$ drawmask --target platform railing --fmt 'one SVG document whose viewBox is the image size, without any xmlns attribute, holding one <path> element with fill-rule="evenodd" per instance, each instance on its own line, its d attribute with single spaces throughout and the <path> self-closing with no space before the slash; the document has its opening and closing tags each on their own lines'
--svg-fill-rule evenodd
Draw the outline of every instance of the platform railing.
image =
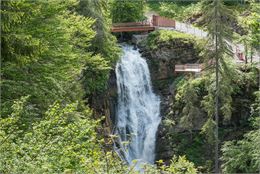
<svg viewBox="0 0 260 174">
<path fill-rule="evenodd" d="M 175 71 L 190 71 L 194 70 L 195 72 L 195 70 L 200 71 L 203 67 L 202 66 L 204 65 L 200 64 L 186 64 L 182 65 L 175 65 Z"/>
</svg>

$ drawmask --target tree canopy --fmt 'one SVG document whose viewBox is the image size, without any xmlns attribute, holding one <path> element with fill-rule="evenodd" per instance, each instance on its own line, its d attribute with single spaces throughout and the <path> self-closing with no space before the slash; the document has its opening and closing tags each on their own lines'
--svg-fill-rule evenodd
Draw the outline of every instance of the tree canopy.
<svg viewBox="0 0 260 174">
<path fill-rule="evenodd" d="M 145 5 L 144 0 L 135 1 L 121 0 L 113 0 L 111 3 L 111 10 L 112 20 L 114 23 L 127 22 L 135 22 L 142 21 L 145 19 L 144 12 Z"/>
<path fill-rule="evenodd" d="M 259 172 L 260 161 L 259 106 L 260 99 L 259 90 L 259 67 L 253 59 L 259 52 L 260 31 L 259 22 L 259 2 L 255 0 L 241 1 L 212 0 L 173 2 L 161 1 L 151 2 L 143 0 L 55 0 L 49 1 L 7 0 L 1 2 L 1 64 L 0 137 L 0 173 L 91 173 L 109 173 L 113 174 L 138 173 L 159 174 L 163 173 L 190 174 L 213 171 L 212 163 L 214 159 L 211 155 L 215 152 L 215 172 L 236 173 L 254 173 Z M 112 23 L 146 21 L 145 12 L 150 11 L 170 18 L 187 22 L 197 21 L 195 25 L 208 32 L 207 38 L 197 38 L 190 34 L 168 30 L 158 30 L 148 34 L 143 41 L 137 44 L 142 51 L 143 55 L 155 54 L 158 60 L 166 54 L 169 48 L 174 54 L 177 48 L 183 45 L 198 52 L 198 59 L 196 63 L 203 63 L 206 67 L 201 74 L 194 75 L 189 74 L 177 75 L 172 72 L 171 77 L 158 81 L 163 83 L 161 87 L 170 89 L 156 89 L 162 96 L 167 95 L 161 102 L 162 109 L 170 112 L 162 116 L 160 137 L 168 127 L 170 131 L 164 134 L 170 147 L 163 147 L 166 152 L 172 151 L 177 153 L 167 159 L 155 161 L 155 165 L 147 164 L 139 165 L 138 160 L 134 160 L 129 166 L 115 150 L 117 136 L 113 134 L 113 125 L 110 125 L 111 132 L 106 132 L 104 125 L 108 119 L 112 119 L 116 102 L 108 103 L 117 97 L 116 90 L 110 83 L 116 86 L 116 77 L 113 78 L 116 65 L 121 55 L 121 49 L 116 36 L 111 33 Z M 235 42 L 244 45 L 245 63 L 238 64 L 233 61 L 233 51 L 231 47 Z M 163 59 L 158 65 L 147 58 L 149 68 L 159 67 L 168 68 L 167 60 Z M 234 23 L 247 32 L 235 33 Z M 172 62 L 177 64 L 178 60 L 167 55 Z M 173 40 L 178 40 L 174 48 L 170 45 Z M 234 11 L 242 11 L 238 16 L 233 15 Z M 101 106 L 97 110 L 93 103 Z M 152 81 L 155 86 L 159 82 Z M 176 124 L 182 128 L 175 128 Z M 166 121 L 167 128 L 163 127 Z M 148 54 L 146 48 L 150 49 Z"/>
</svg>

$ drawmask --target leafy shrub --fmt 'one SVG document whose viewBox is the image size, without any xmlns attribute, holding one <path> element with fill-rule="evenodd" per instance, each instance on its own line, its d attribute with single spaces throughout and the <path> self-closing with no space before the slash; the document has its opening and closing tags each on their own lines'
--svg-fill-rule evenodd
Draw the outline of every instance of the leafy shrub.
<svg viewBox="0 0 260 174">
<path fill-rule="evenodd" d="M 19 128 L 22 124 L 21 119 L 23 119 L 24 113 L 26 109 L 26 97 L 14 102 L 12 114 L 8 118 L 0 120 L 0 173 L 60 173 L 68 171 L 83 173 L 105 173 L 107 166 L 112 169 L 117 165 L 123 169 L 125 167 L 120 165 L 120 160 L 109 152 L 104 152 L 104 141 L 97 136 L 96 129 L 99 124 L 98 121 L 91 120 L 91 111 L 78 103 L 69 104 L 64 106 L 58 103 L 53 104 L 45 114 L 45 118 L 43 120 L 33 123 L 32 130 L 24 131 Z"/>
<path fill-rule="evenodd" d="M 155 49 L 157 48 L 158 44 L 164 42 L 169 43 L 174 40 L 181 39 L 182 39 L 183 42 L 190 43 L 196 43 L 196 38 L 193 36 L 188 34 L 175 31 L 165 30 L 158 30 L 149 34 L 147 39 L 147 43 L 146 43 L 150 48 Z"/>
<path fill-rule="evenodd" d="M 252 104 L 252 116 L 251 121 L 253 129 L 244 135 L 243 139 L 236 141 L 229 141 L 225 142 L 221 149 L 223 154 L 222 158 L 223 162 L 222 167 L 223 171 L 227 173 L 257 173 L 259 172 L 260 160 L 260 137 L 259 130 L 260 124 L 259 113 L 260 109 L 259 105 L 260 99 L 260 93 L 256 91 L 256 99 L 255 103 Z"/>
</svg>

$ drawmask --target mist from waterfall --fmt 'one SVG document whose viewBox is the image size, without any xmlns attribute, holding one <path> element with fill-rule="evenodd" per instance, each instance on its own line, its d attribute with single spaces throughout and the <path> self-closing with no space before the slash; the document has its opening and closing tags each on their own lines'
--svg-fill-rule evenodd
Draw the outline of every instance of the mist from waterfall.
<svg viewBox="0 0 260 174">
<path fill-rule="evenodd" d="M 160 115 L 160 98 L 153 93 L 149 70 L 146 60 L 142 58 L 137 49 L 136 51 L 132 45 L 122 45 L 123 54 L 116 66 L 116 70 L 118 94 L 118 102 L 116 120 L 116 133 L 118 136 L 118 143 L 115 147 L 119 153 L 130 165 L 134 159 L 143 163 L 154 163 L 155 153 L 156 134 L 158 126 L 161 120 Z"/>
</svg>

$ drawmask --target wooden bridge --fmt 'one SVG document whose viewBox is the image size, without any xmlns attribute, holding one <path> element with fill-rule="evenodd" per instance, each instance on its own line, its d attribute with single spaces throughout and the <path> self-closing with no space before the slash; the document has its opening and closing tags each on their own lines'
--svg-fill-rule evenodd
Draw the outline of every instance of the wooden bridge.
<svg viewBox="0 0 260 174">
<path fill-rule="evenodd" d="M 111 32 L 125 32 L 142 31 L 146 31 L 146 32 L 150 31 L 154 31 L 155 29 L 155 28 L 151 23 L 147 22 L 128 22 L 126 23 L 117 23 L 113 24 L 113 26 Z"/>
<path fill-rule="evenodd" d="M 136 22 L 118 23 L 114 23 L 112 28 L 111 31 L 112 32 L 116 33 L 117 32 L 147 32 L 155 30 L 158 27 L 166 27 L 174 28 L 176 27 L 176 23 L 175 20 L 169 19 L 164 17 L 158 16 L 153 15 L 152 18 L 151 22 L 147 21 L 140 22 Z M 201 72 L 203 68 L 203 65 L 201 64 L 184 64 L 182 65 L 175 65 L 175 72 L 182 72 L 186 73 L 190 72 L 197 73 Z"/>
<path fill-rule="evenodd" d="M 147 21 L 137 22 L 116 23 L 113 24 L 111 31 L 112 32 L 116 33 L 117 32 L 146 32 L 153 31 L 157 28 L 155 27 L 175 27 L 175 20 L 169 19 L 164 17 L 158 16 L 153 15 L 152 20 L 151 22 Z"/>
<path fill-rule="evenodd" d="M 191 72 L 198 73 L 202 71 L 203 67 L 203 65 L 201 64 L 184 64 L 182 65 L 175 65 L 175 72 Z"/>
</svg>

